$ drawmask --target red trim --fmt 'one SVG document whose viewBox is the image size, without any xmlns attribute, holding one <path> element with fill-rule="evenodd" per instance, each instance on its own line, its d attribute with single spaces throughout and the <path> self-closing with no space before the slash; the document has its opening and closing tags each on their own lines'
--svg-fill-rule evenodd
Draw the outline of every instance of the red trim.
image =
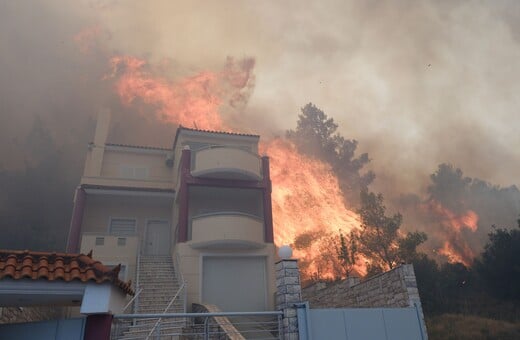
<svg viewBox="0 0 520 340">
<path fill-rule="evenodd" d="M 85 328 L 84 340 L 110 340 L 110 333 L 113 315 L 109 314 L 93 314 L 87 316 Z"/>
<path fill-rule="evenodd" d="M 182 150 L 180 170 L 180 185 L 178 194 L 179 196 L 179 229 L 178 242 L 186 242 L 188 238 L 188 182 L 191 177 L 191 150 Z"/>
<path fill-rule="evenodd" d="M 70 227 L 66 250 L 69 253 L 74 253 L 79 252 L 79 245 L 81 226 L 83 218 L 84 210 L 86 199 L 86 193 L 82 188 L 78 187 L 76 190 L 74 205 L 73 210 Z"/>
<path fill-rule="evenodd" d="M 261 189 L 263 193 L 264 224 L 265 232 L 264 238 L 266 243 L 273 243 L 274 238 L 273 233 L 272 207 L 271 200 L 271 185 L 269 165 L 269 157 L 262 157 L 262 165 L 263 179 L 259 181 L 238 180 L 194 177 L 191 174 L 191 150 L 183 150 L 181 155 L 180 176 L 180 182 L 178 195 L 179 199 L 179 227 L 178 242 L 186 242 L 188 239 L 188 227 L 189 221 L 188 216 L 189 206 L 189 186 L 201 186 L 224 187 L 236 188 L 257 189 Z"/>
<path fill-rule="evenodd" d="M 265 155 L 262 159 L 263 181 L 263 199 L 264 217 L 265 239 L 265 243 L 273 243 L 274 241 L 273 227 L 272 210 L 271 194 L 272 188 L 270 177 L 269 158 Z"/>
</svg>

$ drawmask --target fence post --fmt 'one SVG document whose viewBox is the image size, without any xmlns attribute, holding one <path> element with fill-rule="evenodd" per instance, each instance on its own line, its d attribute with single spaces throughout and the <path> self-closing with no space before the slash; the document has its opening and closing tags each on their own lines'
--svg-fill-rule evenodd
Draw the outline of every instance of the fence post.
<svg viewBox="0 0 520 340">
<path fill-rule="evenodd" d="M 282 259 L 275 264 L 276 274 L 276 285 L 277 289 L 276 294 L 276 309 L 283 312 L 282 329 L 283 339 L 288 340 L 298 340 L 299 338 L 297 312 L 295 304 L 301 302 L 301 287 L 299 271 L 296 259 Z"/>
</svg>

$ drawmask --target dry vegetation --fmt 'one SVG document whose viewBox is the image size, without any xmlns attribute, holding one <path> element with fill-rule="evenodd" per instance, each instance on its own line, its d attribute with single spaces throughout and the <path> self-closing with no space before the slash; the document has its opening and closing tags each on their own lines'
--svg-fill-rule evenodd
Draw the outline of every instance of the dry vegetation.
<svg viewBox="0 0 520 340">
<path fill-rule="evenodd" d="M 509 340 L 520 339 L 520 322 L 513 323 L 504 321 L 487 318 L 457 314 L 444 314 L 442 315 L 433 317 L 426 320 L 429 338 L 431 340 L 486 340 L 490 339 L 497 340 Z"/>
</svg>

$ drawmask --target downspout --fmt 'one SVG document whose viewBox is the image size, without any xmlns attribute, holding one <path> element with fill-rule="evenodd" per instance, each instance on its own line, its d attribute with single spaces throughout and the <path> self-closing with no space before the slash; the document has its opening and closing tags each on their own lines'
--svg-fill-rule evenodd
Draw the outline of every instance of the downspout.
<svg viewBox="0 0 520 340">
<path fill-rule="evenodd" d="M 83 188 L 77 187 L 74 198 L 74 203 L 72 216 L 70 226 L 67 244 L 66 248 L 66 252 L 71 253 L 75 253 L 79 252 L 79 246 L 81 227 L 86 199 L 86 194 Z"/>
</svg>

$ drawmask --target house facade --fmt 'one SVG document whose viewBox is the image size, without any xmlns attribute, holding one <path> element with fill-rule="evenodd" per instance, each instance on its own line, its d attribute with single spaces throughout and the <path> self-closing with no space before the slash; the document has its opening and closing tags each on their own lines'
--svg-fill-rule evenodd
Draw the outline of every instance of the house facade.
<svg viewBox="0 0 520 340">
<path fill-rule="evenodd" d="M 93 252 L 95 257 L 107 265 L 121 264 L 120 278 L 139 283 L 139 259 L 143 257 L 171 257 L 176 272 L 180 273 L 186 283 L 187 308 L 193 303 L 216 304 L 222 311 L 260 311 L 274 309 L 275 280 L 274 267 L 275 257 L 271 205 L 271 187 L 268 158 L 258 156 L 259 136 L 253 135 L 201 130 L 179 127 L 174 138 L 172 149 L 107 143 L 110 115 L 107 111 L 99 114 L 94 140 L 88 147 L 83 176 L 75 194 L 74 207 L 67 248 L 69 252 Z"/>
</svg>

